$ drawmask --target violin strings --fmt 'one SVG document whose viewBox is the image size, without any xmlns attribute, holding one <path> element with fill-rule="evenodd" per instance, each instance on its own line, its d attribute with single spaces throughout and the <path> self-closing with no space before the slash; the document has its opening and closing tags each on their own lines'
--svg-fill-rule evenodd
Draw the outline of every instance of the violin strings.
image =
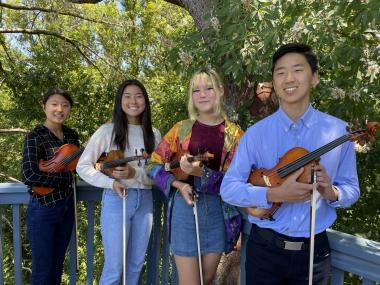
<svg viewBox="0 0 380 285">
<path fill-rule="evenodd" d="M 278 174 L 282 177 L 283 177 L 303 166 L 315 159 L 319 157 L 323 154 L 339 145 L 347 140 L 347 136 L 343 136 L 319 149 L 316 150 L 298 159 L 286 166 L 278 170 Z"/>
<path fill-rule="evenodd" d="M 83 151 L 83 149 L 81 148 L 77 150 L 73 153 L 62 160 L 63 165 L 67 165 L 79 156 Z"/>
<path fill-rule="evenodd" d="M 309 153 L 302 157 L 283 167 L 279 169 L 278 168 L 277 174 L 281 177 L 283 177 L 294 171 L 299 168 L 305 165 L 311 161 L 317 158 L 348 140 L 349 140 L 349 135 L 345 135 L 341 137 L 312 152 Z"/>
<path fill-rule="evenodd" d="M 111 161 L 105 162 L 103 164 L 103 168 L 106 168 L 104 169 L 115 167 L 120 165 L 124 163 L 127 163 L 134 160 L 142 159 L 144 157 L 142 156 L 134 156 L 132 157 L 128 157 L 123 159 L 119 159 Z"/>
</svg>

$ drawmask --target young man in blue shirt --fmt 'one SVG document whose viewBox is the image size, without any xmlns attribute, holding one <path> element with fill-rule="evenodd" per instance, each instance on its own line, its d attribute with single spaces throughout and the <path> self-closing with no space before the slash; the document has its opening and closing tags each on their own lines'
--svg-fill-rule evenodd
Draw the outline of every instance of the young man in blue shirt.
<svg viewBox="0 0 380 285">
<path fill-rule="evenodd" d="M 276 112 L 251 126 L 241 139 L 233 160 L 222 182 L 221 191 L 222 198 L 228 203 L 242 207 L 248 207 L 249 217 L 252 227 L 246 250 L 246 284 L 254 285 L 279 284 L 307 284 L 309 271 L 310 213 L 310 200 L 311 184 L 298 182 L 297 178 L 304 172 L 303 166 L 288 176 L 282 184 L 274 186 L 267 181 L 267 186 L 256 186 L 247 182 L 252 170 L 258 168 L 270 169 L 276 165 L 281 157 L 289 150 L 295 147 L 302 147 L 310 151 L 317 149 L 347 133 L 345 122 L 337 118 L 314 109 L 310 103 L 310 92 L 319 82 L 317 58 L 309 46 L 301 44 L 287 44 L 280 47 L 274 54 L 272 60 L 272 71 L 273 87 L 281 105 Z M 313 278 L 313 284 L 327 284 L 330 270 L 330 249 L 325 229 L 332 225 L 336 218 L 336 208 L 349 206 L 356 202 L 360 194 L 358 183 L 355 152 L 352 142 L 346 142 L 321 156 L 319 164 L 315 166 L 317 185 L 317 197 Z M 272 219 L 264 219 L 260 216 L 263 210 L 271 208 L 274 203 L 282 203 L 280 208 L 274 213 Z"/>
</svg>

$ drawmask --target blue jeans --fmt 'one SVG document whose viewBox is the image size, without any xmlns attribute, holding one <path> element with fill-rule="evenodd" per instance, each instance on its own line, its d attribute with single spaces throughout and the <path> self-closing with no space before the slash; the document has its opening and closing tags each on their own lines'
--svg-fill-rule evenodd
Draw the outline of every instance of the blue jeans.
<svg viewBox="0 0 380 285">
<path fill-rule="evenodd" d="M 73 228 L 74 218 L 73 198 L 70 196 L 60 201 L 55 206 L 45 206 L 41 204 L 33 197 L 30 198 L 29 204 L 26 213 L 27 235 L 31 249 L 32 255 L 32 266 L 31 285 L 57 285 L 61 284 L 61 279 L 65 254 L 67 248 L 69 243 Z"/>
<path fill-rule="evenodd" d="M 126 200 L 126 253 L 126 284 L 131 285 L 138 284 L 140 274 L 144 261 L 146 251 L 149 241 L 153 219 L 153 207 L 152 194 L 151 190 L 129 188 Z M 101 215 L 101 231 L 103 240 L 104 252 L 104 264 L 102 273 L 99 284 L 102 285 L 116 285 L 121 283 L 123 272 L 123 215 L 122 211 L 123 207 L 123 200 L 112 189 L 105 189 L 103 193 Z"/>
</svg>

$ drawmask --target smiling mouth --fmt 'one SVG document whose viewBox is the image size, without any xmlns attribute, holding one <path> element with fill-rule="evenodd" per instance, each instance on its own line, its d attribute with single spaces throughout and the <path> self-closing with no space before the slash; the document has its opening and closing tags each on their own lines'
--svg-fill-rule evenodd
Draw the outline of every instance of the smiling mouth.
<svg viewBox="0 0 380 285">
<path fill-rule="evenodd" d="M 298 87 L 288 87 L 290 88 L 285 88 L 284 91 L 289 94 L 293 93 L 297 88 Z"/>
</svg>

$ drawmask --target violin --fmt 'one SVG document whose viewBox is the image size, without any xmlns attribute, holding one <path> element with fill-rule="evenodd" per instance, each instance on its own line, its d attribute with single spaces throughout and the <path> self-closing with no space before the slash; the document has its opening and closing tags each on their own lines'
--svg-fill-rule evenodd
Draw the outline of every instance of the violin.
<svg viewBox="0 0 380 285">
<path fill-rule="evenodd" d="M 183 172 L 180 168 L 180 156 L 179 158 L 174 160 L 170 162 L 165 163 L 164 166 L 165 171 L 169 171 L 173 173 L 175 176 L 177 180 L 184 181 L 189 177 L 189 175 Z M 210 159 L 214 158 L 214 154 L 212 154 L 207 151 L 207 152 L 193 156 L 187 157 L 188 162 L 192 163 L 193 162 L 199 161 L 200 162 L 199 167 L 201 167 L 203 161 L 207 161 Z"/>
<path fill-rule="evenodd" d="M 54 155 L 50 160 L 45 161 L 41 159 L 39 162 L 39 169 L 44 172 L 49 173 L 53 173 L 71 171 L 75 170 L 80 156 L 83 153 L 84 147 L 79 147 L 73 144 L 64 144 L 55 151 Z"/>
<path fill-rule="evenodd" d="M 143 159 L 147 160 L 149 157 L 142 148 L 142 155 L 138 155 L 130 157 L 124 157 L 124 152 L 119 150 L 112 150 L 107 153 L 103 153 L 99 158 L 95 166 L 96 169 L 111 177 L 112 177 L 112 173 L 115 167 L 123 165 L 131 161 L 138 160 L 140 166 L 140 160 Z M 43 165 L 43 169 L 45 169 L 51 173 L 56 172 L 69 171 L 74 170 L 77 164 L 80 155 L 83 151 L 85 147 L 79 148 L 74 145 L 66 144 L 62 146 L 56 151 L 58 152 L 65 146 L 64 150 L 69 153 L 68 149 L 73 150 L 73 153 L 63 158 L 64 162 L 54 161 L 54 157 L 46 162 L 41 159 L 39 166 L 41 171 L 45 171 L 41 169 L 41 164 Z M 54 187 L 37 186 L 33 186 L 32 191 L 42 196 L 51 193 L 54 189 Z M 54 171 L 58 169 L 62 171 Z M 66 145 L 70 145 L 69 147 Z"/>
<path fill-rule="evenodd" d="M 41 159 L 39 162 L 39 170 L 48 173 L 56 173 L 60 172 L 73 171 L 76 167 L 80 156 L 83 152 L 85 146 L 79 147 L 73 144 L 64 144 L 56 150 L 52 158 L 46 161 Z M 45 195 L 51 193 L 54 189 L 54 187 L 37 186 L 33 186 L 32 191 L 40 195 Z"/>
<path fill-rule="evenodd" d="M 313 166 L 318 163 L 320 156 L 348 141 L 361 141 L 364 139 L 369 139 L 372 143 L 374 140 L 374 135 L 379 128 L 380 130 L 380 124 L 376 122 L 369 122 L 366 129 L 357 130 L 346 134 L 315 150 L 311 152 L 301 147 L 296 147 L 289 150 L 284 155 L 274 167 L 270 169 L 259 168 L 252 171 L 248 179 L 248 182 L 255 186 L 272 187 L 281 185 L 288 176 L 300 168 L 304 167 L 303 173 L 298 177 L 297 181 L 304 183 L 309 183 Z M 275 212 L 281 207 L 282 203 L 273 203 L 271 208 L 267 209 L 254 207 L 248 207 L 247 210 L 250 215 L 264 219 L 268 219 L 272 220 Z"/>
<path fill-rule="evenodd" d="M 96 169 L 109 176 L 112 177 L 112 173 L 116 166 L 122 166 L 129 162 L 138 160 L 138 164 L 140 167 L 141 163 L 141 160 L 145 160 L 146 162 L 149 157 L 149 155 L 143 150 L 145 149 L 141 149 L 141 155 L 137 155 L 137 149 L 136 152 L 136 156 L 124 157 L 124 151 L 118 150 L 111 150 L 110 152 L 102 154 L 95 165 L 95 169 Z"/>
</svg>

